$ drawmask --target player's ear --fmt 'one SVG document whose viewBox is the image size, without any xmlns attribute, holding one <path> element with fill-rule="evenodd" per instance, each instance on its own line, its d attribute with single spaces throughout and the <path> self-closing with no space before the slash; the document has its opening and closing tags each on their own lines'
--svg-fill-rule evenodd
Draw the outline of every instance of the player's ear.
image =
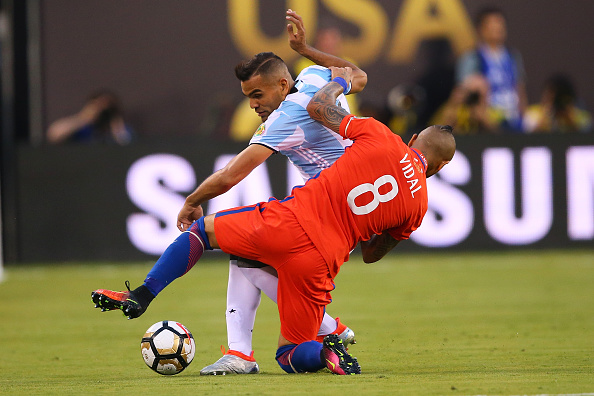
<svg viewBox="0 0 594 396">
<path fill-rule="evenodd" d="M 415 133 L 410 140 L 408 144 L 409 147 L 413 147 L 412 146 L 417 139 L 418 135 L 418 134 Z"/>
<path fill-rule="evenodd" d="M 285 78 L 281 78 L 279 81 L 279 85 L 281 89 L 281 90 L 284 94 L 288 94 L 288 93 L 290 90 L 289 81 Z"/>
</svg>

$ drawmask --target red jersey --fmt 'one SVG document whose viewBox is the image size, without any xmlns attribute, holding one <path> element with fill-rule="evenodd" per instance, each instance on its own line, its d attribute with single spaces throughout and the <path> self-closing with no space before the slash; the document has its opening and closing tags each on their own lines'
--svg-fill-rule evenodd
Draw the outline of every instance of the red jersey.
<svg viewBox="0 0 594 396">
<path fill-rule="evenodd" d="M 343 119 L 340 128 L 340 135 L 355 142 L 334 164 L 306 183 L 307 188 L 296 187 L 284 203 L 295 215 L 298 221 L 327 262 L 332 276 L 336 275 L 341 264 L 348 259 L 349 252 L 362 240 L 369 240 L 373 235 L 388 232 L 397 240 L 407 239 L 412 232 L 419 227 L 427 210 L 426 161 L 421 153 L 408 147 L 399 136 L 392 133 L 386 126 L 374 119 L 349 116 Z"/>
</svg>

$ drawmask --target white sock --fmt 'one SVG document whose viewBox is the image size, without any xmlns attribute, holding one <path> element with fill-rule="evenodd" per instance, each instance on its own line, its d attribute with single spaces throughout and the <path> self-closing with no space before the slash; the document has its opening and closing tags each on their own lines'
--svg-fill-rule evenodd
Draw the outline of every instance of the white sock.
<svg viewBox="0 0 594 396">
<path fill-rule="evenodd" d="M 335 319 L 329 315 L 330 314 L 325 313 L 318 333 L 318 336 L 323 335 L 327 335 L 332 333 L 336 330 L 338 325 Z"/>
<path fill-rule="evenodd" d="M 231 260 L 229 268 L 229 276 L 227 292 L 227 304 L 226 317 L 228 341 L 228 348 L 242 353 L 249 356 L 252 351 L 252 332 L 254 325 L 256 312 L 261 300 L 261 291 L 249 281 L 243 274 L 241 270 L 237 265 L 235 260 Z"/>
<path fill-rule="evenodd" d="M 245 277 L 256 287 L 267 295 L 273 302 L 277 303 L 277 299 L 278 277 L 276 271 L 273 267 L 267 266 L 260 268 L 249 268 L 241 267 L 239 268 Z"/>
</svg>

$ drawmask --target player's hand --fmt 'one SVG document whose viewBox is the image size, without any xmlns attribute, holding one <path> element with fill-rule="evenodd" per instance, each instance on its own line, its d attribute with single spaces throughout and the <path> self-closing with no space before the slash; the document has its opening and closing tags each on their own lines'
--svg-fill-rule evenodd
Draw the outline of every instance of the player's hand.
<svg viewBox="0 0 594 396">
<path fill-rule="evenodd" d="M 347 83 L 349 86 L 352 82 L 352 73 L 353 71 L 351 67 L 337 67 L 331 66 L 328 68 L 332 71 L 331 79 L 333 79 L 337 77 L 342 77 Z"/>
<path fill-rule="evenodd" d="M 196 207 L 186 204 L 185 203 L 178 215 L 177 222 L 177 226 L 180 231 L 186 231 L 190 227 L 192 223 L 198 219 L 203 216 L 203 210 L 201 206 Z"/>
<path fill-rule="evenodd" d="M 306 34 L 304 24 L 302 18 L 297 13 L 290 9 L 288 9 L 286 13 L 286 20 L 292 23 L 287 24 L 287 29 L 289 40 L 289 44 L 291 48 L 295 51 L 299 53 L 307 47 L 306 40 Z"/>
</svg>

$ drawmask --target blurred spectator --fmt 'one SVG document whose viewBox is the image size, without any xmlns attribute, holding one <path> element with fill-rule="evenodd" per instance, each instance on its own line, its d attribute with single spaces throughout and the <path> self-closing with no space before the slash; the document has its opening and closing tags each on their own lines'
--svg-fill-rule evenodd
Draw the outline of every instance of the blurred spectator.
<svg viewBox="0 0 594 396">
<path fill-rule="evenodd" d="M 103 90 L 91 95 L 87 100 L 81 110 L 76 114 L 59 119 L 53 122 L 49 127 L 47 133 L 47 142 L 54 144 L 65 142 L 90 142 L 113 143 L 124 145 L 130 143 L 133 136 L 132 131 L 128 125 L 124 121 L 120 102 L 118 98 L 114 93 Z"/>
<path fill-rule="evenodd" d="M 454 133 L 459 134 L 471 134 L 485 132 L 497 132 L 499 127 L 503 121 L 504 115 L 501 110 L 493 107 L 488 104 L 489 91 L 489 84 L 483 76 L 474 74 L 467 77 L 463 83 L 454 88 L 447 102 L 440 108 L 431 121 L 431 124 L 446 125 L 451 125 L 454 129 Z"/>
<path fill-rule="evenodd" d="M 387 106 L 390 113 L 390 117 L 388 125 L 393 132 L 402 136 L 406 135 L 412 131 L 416 131 L 419 124 L 419 109 L 424 105 L 426 96 L 425 91 L 422 87 L 414 84 L 400 84 L 392 89 L 388 94 L 387 102 Z"/>
<path fill-rule="evenodd" d="M 455 56 L 448 39 L 442 38 L 435 38 L 437 39 L 426 40 L 420 45 L 418 58 L 421 65 L 422 72 L 415 80 L 416 84 L 424 90 L 424 100 L 418 104 L 418 122 L 415 128 L 421 130 L 428 126 L 430 120 L 435 113 L 448 99 L 455 85 L 455 69 L 456 63 Z"/>
<path fill-rule="evenodd" d="M 419 48 L 418 55 L 418 61 L 422 71 L 414 80 L 412 84 L 407 83 L 398 85 L 389 92 L 387 99 L 387 107 L 390 114 L 390 119 L 387 123 L 393 132 L 400 135 L 408 135 L 426 127 L 434 114 L 448 98 L 455 83 L 455 59 L 449 41 L 443 38 L 437 38 L 423 41 Z"/>
<path fill-rule="evenodd" d="M 476 26 L 479 37 L 478 47 L 466 53 L 459 59 L 457 67 L 457 82 L 461 83 L 471 74 L 481 74 L 488 80 L 490 92 L 488 102 L 490 106 L 503 112 L 504 118 L 501 128 L 518 132 L 521 128 L 522 114 L 526 106 L 525 73 L 521 56 L 519 52 L 504 46 L 507 36 L 506 19 L 501 9 L 490 7 L 479 12 L 476 19 Z"/>
<path fill-rule="evenodd" d="M 574 87 L 570 79 L 566 75 L 558 74 L 549 78 L 545 84 L 540 103 L 529 106 L 524 115 L 523 124 L 525 131 L 529 133 L 548 132 L 587 132 L 591 130 L 592 126 L 592 121 L 591 114 L 577 105 L 577 95 Z"/>
</svg>

